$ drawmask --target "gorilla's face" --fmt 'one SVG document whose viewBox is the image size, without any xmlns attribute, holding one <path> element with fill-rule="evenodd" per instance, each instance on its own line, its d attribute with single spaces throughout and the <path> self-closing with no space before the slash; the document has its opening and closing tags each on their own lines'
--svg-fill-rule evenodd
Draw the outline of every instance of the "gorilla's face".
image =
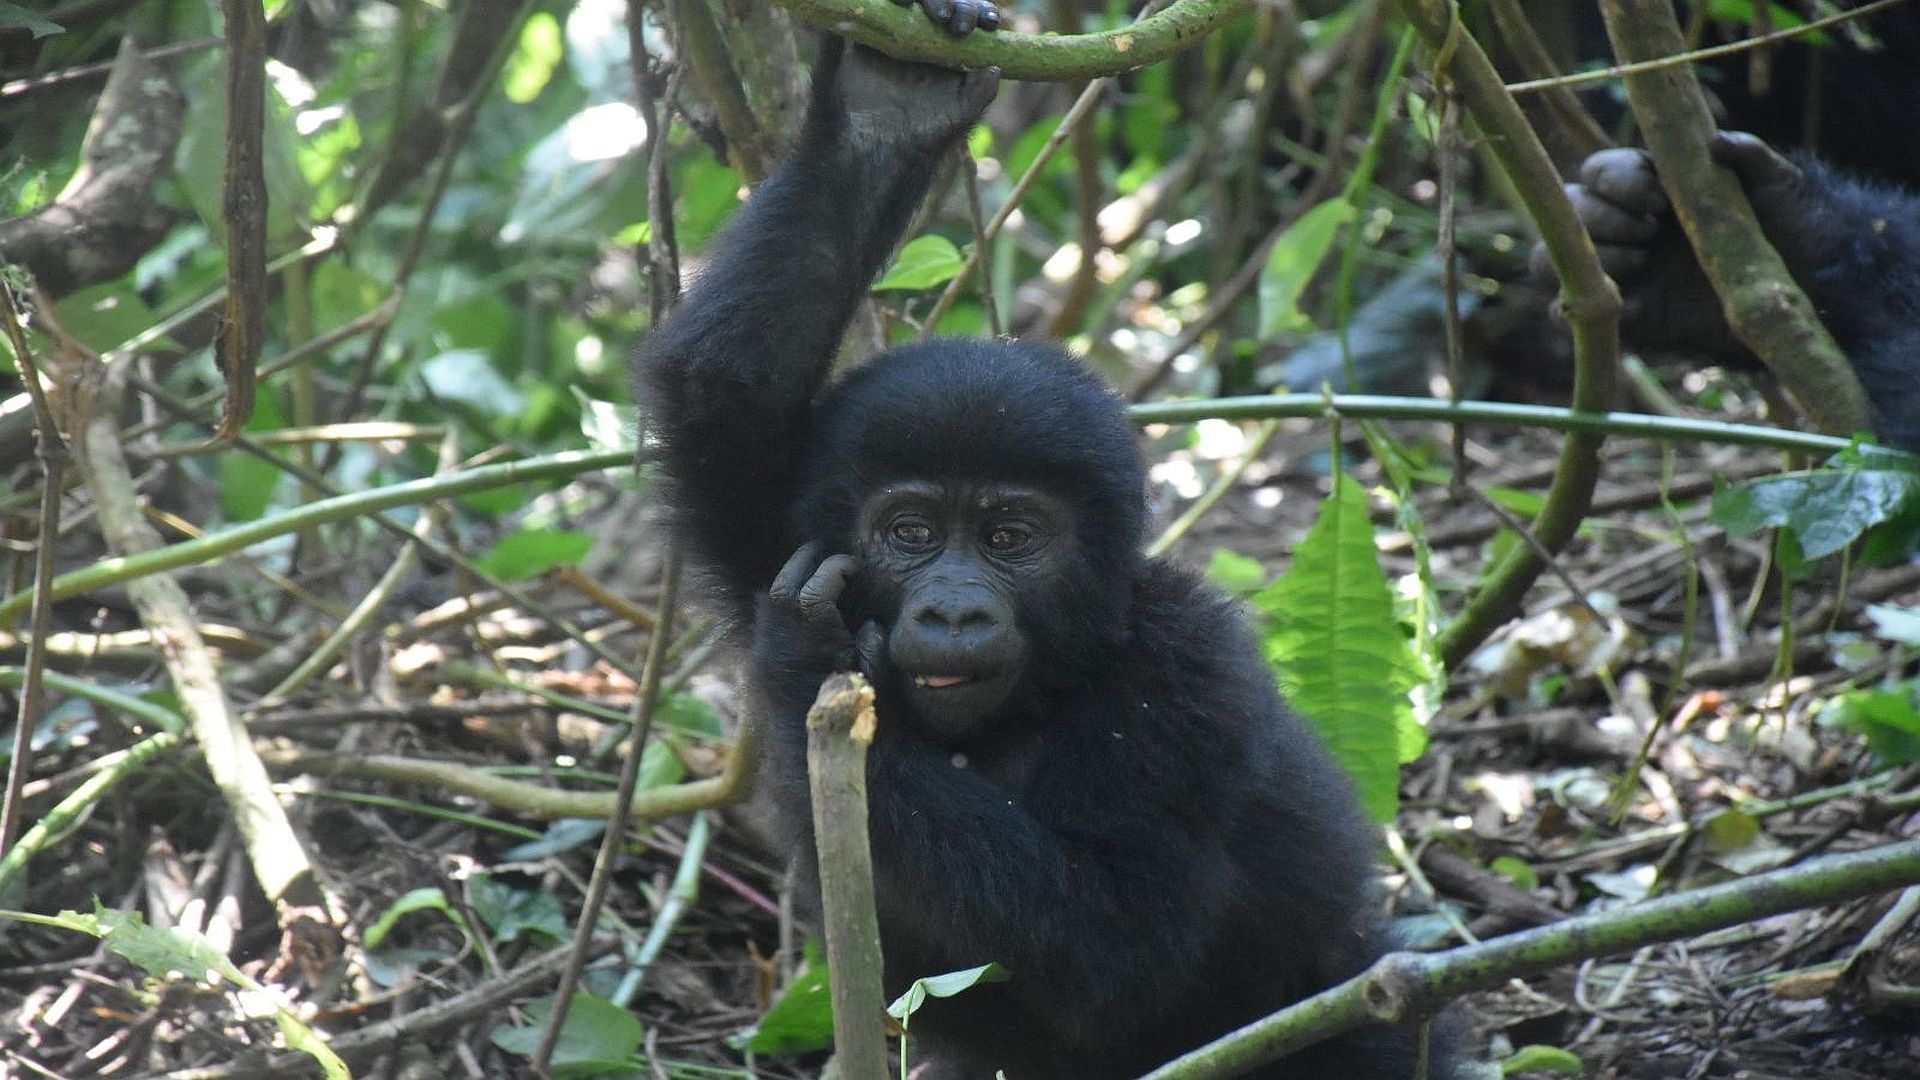
<svg viewBox="0 0 1920 1080">
<path fill-rule="evenodd" d="M 1055 592 L 1054 584 L 1072 574 L 1076 545 L 1073 513 L 1067 501 L 1029 486 L 992 482 L 909 481 L 887 485 L 861 503 L 857 544 L 862 566 L 858 605 L 885 630 L 884 689 L 906 704 L 932 737 L 956 745 L 979 733 L 1020 684 L 1032 658 L 1031 635 Z"/>
</svg>

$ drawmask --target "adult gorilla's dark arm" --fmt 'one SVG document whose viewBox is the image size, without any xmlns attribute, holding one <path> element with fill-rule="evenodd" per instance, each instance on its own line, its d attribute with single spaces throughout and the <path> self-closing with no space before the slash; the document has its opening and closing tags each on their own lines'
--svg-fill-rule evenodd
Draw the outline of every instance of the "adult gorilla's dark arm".
<svg viewBox="0 0 1920 1080">
<path fill-rule="evenodd" d="M 794 157 L 753 196 L 722 236 L 684 301 L 644 344 L 642 397 L 657 446 L 646 451 L 661 463 L 684 538 L 701 562 L 715 572 L 730 610 L 748 612 L 797 543 L 787 518 L 812 405 L 853 312 L 931 183 L 939 162 L 990 101 L 997 81 L 991 72 L 959 73 L 902 63 L 828 39 L 815 66 L 815 97 Z"/>
<path fill-rule="evenodd" d="M 1751 134 L 1720 133 L 1712 146 L 1714 157 L 1738 176 L 1763 230 L 1849 360 L 1868 397 L 1880 436 L 1892 445 L 1920 451 L 1920 195 L 1856 179 L 1803 154 L 1784 158 Z M 1626 304 L 1621 325 L 1626 342 L 1638 348 L 1692 352 L 1724 361 L 1753 363 L 1752 355 L 1734 338 L 1684 236 L 1673 219 L 1650 158 L 1638 149 L 1615 149 L 1591 155 L 1568 192 L 1597 246 L 1603 265 L 1622 287 Z"/>
</svg>

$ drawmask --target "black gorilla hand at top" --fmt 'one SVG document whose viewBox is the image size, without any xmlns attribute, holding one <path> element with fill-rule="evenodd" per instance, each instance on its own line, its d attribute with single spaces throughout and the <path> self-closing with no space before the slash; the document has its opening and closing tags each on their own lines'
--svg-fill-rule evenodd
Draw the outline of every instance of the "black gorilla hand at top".
<svg viewBox="0 0 1920 1080">
<path fill-rule="evenodd" d="M 767 727 L 762 789 L 776 806 L 805 895 L 814 890 L 804 717 L 828 671 L 858 665 L 875 682 L 879 726 L 868 760 L 869 825 L 887 984 L 895 994 L 916 978 L 998 960 L 1011 980 L 927 1004 L 912 1025 L 924 1080 L 1121 1080 L 1360 971 L 1388 946 L 1384 923 L 1370 894 L 1377 834 L 1319 742 L 1285 708 L 1238 611 L 1189 573 L 1141 555 L 1146 476 L 1122 400 L 1064 352 L 1039 344 L 951 339 L 889 350 L 829 384 L 827 370 L 849 318 L 947 156 L 993 94 L 992 73 L 953 74 L 830 45 L 817 68 L 813 107 L 796 155 L 763 185 L 724 234 L 683 304 L 650 335 L 639 360 L 652 445 L 681 542 L 707 572 L 720 607 L 751 640 L 752 705 Z M 1274 1080 L 1411 1080 L 1415 1053 L 1407 1032 L 1373 1026 L 1299 1053 L 1256 1074 Z M 1431 1077 L 1456 1076 L 1443 1037 Z"/>
<path fill-rule="evenodd" d="M 1891 445 L 1920 451 L 1920 198 L 1903 190 L 1850 178 L 1805 155 L 1783 157 L 1758 138 L 1742 133 L 1719 133 L 1710 149 L 1715 159 L 1735 173 L 1754 208 L 1758 222 L 1848 358 L 1867 395 L 1879 434 Z M 1649 155 L 1639 149 L 1611 149 L 1589 156 L 1567 193 L 1593 239 L 1603 267 L 1622 288 L 1624 304 L 1621 327 L 1625 343 L 1640 349 L 1693 353 L 1720 362 L 1751 365 L 1758 361 L 1731 334 L 1718 300 L 1672 214 Z M 1535 274 L 1550 277 L 1542 248 L 1534 249 Z"/>
<path fill-rule="evenodd" d="M 932 22 L 946 29 L 956 37 L 963 37 L 976 28 L 991 31 L 998 29 L 1001 22 L 1000 13 L 996 5 L 988 0 L 893 0 L 899 6 L 920 6 Z"/>
</svg>

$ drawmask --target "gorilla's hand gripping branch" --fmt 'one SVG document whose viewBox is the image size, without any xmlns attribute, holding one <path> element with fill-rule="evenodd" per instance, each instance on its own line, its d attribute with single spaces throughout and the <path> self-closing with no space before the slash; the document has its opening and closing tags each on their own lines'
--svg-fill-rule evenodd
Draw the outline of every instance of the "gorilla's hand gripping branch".
<svg viewBox="0 0 1920 1080">
<path fill-rule="evenodd" d="M 1005 77 L 1026 80 L 1076 82 L 1118 74 L 1154 64 L 1195 44 L 1247 8 L 1250 0 L 1179 0 L 1161 12 L 1125 26 L 1094 33 L 1071 35 L 1036 35 L 1006 30 L 957 38 L 931 24 L 923 15 L 911 9 L 867 0 L 776 0 L 779 4 L 809 22 L 900 59 L 956 68 L 998 67 Z"/>
</svg>

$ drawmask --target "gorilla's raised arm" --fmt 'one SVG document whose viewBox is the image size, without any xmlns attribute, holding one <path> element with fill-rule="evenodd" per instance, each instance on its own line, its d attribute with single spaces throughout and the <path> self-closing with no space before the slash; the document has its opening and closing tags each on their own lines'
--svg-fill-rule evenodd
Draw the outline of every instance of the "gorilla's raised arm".
<svg viewBox="0 0 1920 1080">
<path fill-rule="evenodd" d="M 991 100 L 998 80 L 992 71 L 961 73 L 900 62 L 829 39 L 816 66 L 814 101 L 795 155 L 759 189 L 719 240 L 681 305 L 644 343 L 640 360 L 642 402 L 656 446 L 642 451 L 660 460 L 683 535 L 694 554 L 716 574 L 734 610 L 751 610 L 751 596 L 763 592 L 796 545 L 786 518 L 811 408 L 856 305 L 887 258 L 930 184 L 942 156 L 954 146 Z M 981 5 L 968 0 L 969 18 L 978 19 Z"/>
</svg>

